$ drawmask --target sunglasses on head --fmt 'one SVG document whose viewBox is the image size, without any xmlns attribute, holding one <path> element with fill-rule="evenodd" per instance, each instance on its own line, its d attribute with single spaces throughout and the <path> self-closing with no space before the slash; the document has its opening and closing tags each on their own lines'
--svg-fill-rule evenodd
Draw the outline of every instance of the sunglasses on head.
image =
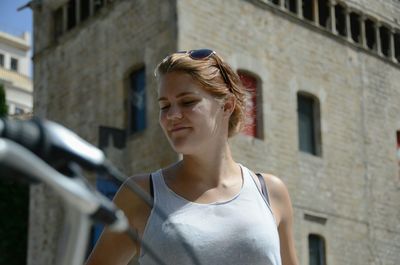
<svg viewBox="0 0 400 265">
<path fill-rule="evenodd" d="M 176 53 L 181 53 L 188 54 L 190 58 L 191 58 L 195 60 L 200 60 L 207 59 L 211 56 L 215 54 L 216 54 L 216 52 L 212 50 L 208 49 L 199 49 L 195 50 L 185 51 L 180 51 Z"/>
<path fill-rule="evenodd" d="M 214 55 L 216 55 L 216 52 L 210 49 L 195 49 L 197 50 L 184 51 L 180 51 L 176 53 L 183 53 L 188 54 L 191 59 L 196 60 L 202 60 L 207 59 Z M 226 72 L 220 64 L 219 60 L 216 60 L 219 69 L 222 76 L 224 80 L 227 85 L 229 84 Z"/>
</svg>

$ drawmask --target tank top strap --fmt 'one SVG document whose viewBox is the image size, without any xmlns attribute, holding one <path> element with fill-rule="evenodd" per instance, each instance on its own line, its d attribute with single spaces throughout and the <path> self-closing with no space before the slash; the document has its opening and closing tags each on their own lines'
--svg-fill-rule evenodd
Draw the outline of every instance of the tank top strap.
<svg viewBox="0 0 400 265">
<path fill-rule="evenodd" d="M 152 180 L 153 180 L 154 198 L 154 205 L 155 205 L 164 209 L 163 210 L 167 213 L 173 211 L 176 207 L 181 205 L 182 201 L 173 194 L 165 182 L 162 172 L 162 169 L 159 169 L 151 174 Z"/>
<path fill-rule="evenodd" d="M 275 214 L 274 216 L 274 214 L 271 205 L 262 193 L 261 189 L 259 188 L 257 183 L 255 182 L 259 180 L 257 179 L 255 179 L 252 175 L 252 171 L 246 167 L 240 164 L 241 167 L 243 172 L 244 183 L 243 187 L 244 189 L 246 184 L 246 189 L 250 190 L 253 194 L 257 194 L 257 197 L 262 197 L 260 198 L 264 201 L 271 213 L 276 224 Z"/>
</svg>

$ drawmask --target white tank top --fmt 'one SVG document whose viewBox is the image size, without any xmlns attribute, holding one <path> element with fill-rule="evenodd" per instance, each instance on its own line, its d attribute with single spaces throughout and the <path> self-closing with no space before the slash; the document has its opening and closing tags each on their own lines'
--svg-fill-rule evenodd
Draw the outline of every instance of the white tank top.
<svg viewBox="0 0 400 265">
<path fill-rule="evenodd" d="M 166 214 L 167 218 L 160 217 L 153 208 L 147 222 L 142 239 L 150 246 L 167 265 L 190 265 L 194 264 L 209 265 L 281 265 L 279 237 L 275 220 L 271 208 L 257 187 L 253 178 L 247 168 L 241 165 L 243 176 L 243 184 L 239 193 L 233 198 L 227 201 L 208 204 L 202 204 L 191 202 L 178 195 L 169 188 L 164 181 L 161 169 L 151 175 L 154 189 L 154 205 L 159 208 Z M 153 265 L 157 264 L 147 252 L 142 247 L 139 259 L 140 265 Z M 188 250 L 189 247 L 198 262 L 193 262 Z"/>
</svg>

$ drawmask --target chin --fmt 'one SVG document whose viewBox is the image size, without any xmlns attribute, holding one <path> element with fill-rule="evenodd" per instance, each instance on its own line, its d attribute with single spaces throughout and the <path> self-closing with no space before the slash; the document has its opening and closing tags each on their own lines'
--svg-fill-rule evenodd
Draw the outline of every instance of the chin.
<svg viewBox="0 0 400 265">
<path fill-rule="evenodd" d="M 182 139 L 183 140 L 176 140 L 178 139 L 173 140 L 169 139 L 170 144 L 174 151 L 183 155 L 193 154 L 197 148 L 195 147 L 199 146 L 195 143 L 186 141 Z"/>
</svg>

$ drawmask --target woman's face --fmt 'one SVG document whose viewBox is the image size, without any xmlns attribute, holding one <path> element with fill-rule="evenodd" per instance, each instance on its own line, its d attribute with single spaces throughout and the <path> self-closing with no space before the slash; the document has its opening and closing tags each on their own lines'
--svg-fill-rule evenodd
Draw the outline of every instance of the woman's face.
<svg viewBox="0 0 400 265">
<path fill-rule="evenodd" d="M 227 119 L 224 114 L 222 102 L 214 97 L 203 89 L 200 84 L 192 78 L 189 74 L 178 72 L 172 72 L 165 75 L 161 78 L 158 91 L 159 95 L 158 103 L 160 108 L 159 117 L 159 122 L 164 132 L 175 151 L 184 154 L 193 154 L 205 148 L 210 147 L 217 142 L 227 136 L 227 132 L 229 117 Z"/>
</svg>

